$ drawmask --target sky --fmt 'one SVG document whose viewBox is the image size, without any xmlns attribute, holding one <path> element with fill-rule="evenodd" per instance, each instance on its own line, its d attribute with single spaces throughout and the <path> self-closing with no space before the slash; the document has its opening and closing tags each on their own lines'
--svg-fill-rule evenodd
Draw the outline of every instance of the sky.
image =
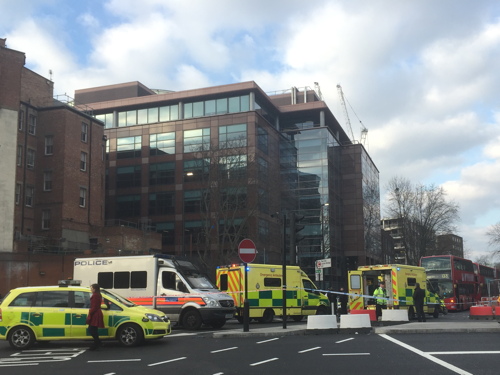
<svg viewBox="0 0 500 375">
<path fill-rule="evenodd" d="M 74 97 L 74 90 L 110 84 L 138 81 L 151 88 L 177 91 L 253 80 L 266 92 L 315 86 L 317 82 L 325 101 L 348 134 L 359 141 L 362 125 L 368 129 L 365 145 L 380 173 L 383 216 L 388 182 L 393 177 L 403 177 L 415 184 L 442 186 L 447 194 L 446 198 L 459 204 L 461 217 L 457 234 L 463 237 L 467 256 L 473 259 L 492 254 L 485 231 L 500 220 L 500 4 L 497 0 L 313 0 L 252 0 L 0 0 L 0 38 L 7 38 L 7 47 L 26 53 L 26 67 L 55 81 L 54 94 Z M 336 84 L 341 86 L 346 99 L 351 128 L 347 125 Z"/>
</svg>

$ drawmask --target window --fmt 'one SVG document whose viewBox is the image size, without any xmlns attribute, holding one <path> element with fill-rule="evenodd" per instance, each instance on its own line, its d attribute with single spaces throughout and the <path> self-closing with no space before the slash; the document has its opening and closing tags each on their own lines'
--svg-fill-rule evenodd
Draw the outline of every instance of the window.
<svg viewBox="0 0 500 375">
<path fill-rule="evenodd" d="M 19 205 L 21 198 L 22 184 L 18 183 L 16 183 L 15 192 L 15 204 L 18 205 Z"/>
<path fill-rule="evenodd" d="M 50 225 L 51 211 L 49 210 L 42 210 L 42 229 L 45 230 L 50 229 Z"/>
<path fill-rule="evenodd" d="M 32 169 L 34 168 L 35 162 L 35 150 L 31 149 L 28 149 L 27 152 L 27 158 L 26 162 L 27 164 L 27 168 Z"/>
<path fill-rule="evenodd" d="M 17 164 L 18 166 L 22 166 L 22 159 L 23 151 L 23 147 L 22 145 L 18 145 L 17 152 Z"/>
<path fill-rule="evenodd" d="M 159 223 L 155 223 L 155 225 L 156 231 L 162 235 L 162 245 L 174 245 L 175 243 L 175 224 L 172 222 L 163 222 Z"/>
<path fill-rule="evenodd" d="M 135 216 L 139 216 L 141 211 L 140 208 L 141 199 L 140 201 L 140 195 L 126 195 L 124 196 L 118 196 L 116 199 L 116 208 L 117 216 L 130 217 Z"/>
<path fill-rule="evenodd" d="M 206 210 L 204 208 L 209 206 L 208 197 L 208 193 L 201 190 L 197 190 L 193 191 L 184 191 L 184 213 L 198 213 Z"/>
<path fill-rule="evenodd" d="M 139 165 L 137 166 L 133 166 L 121 167 L 117 168 L 117 177 L 116 188 L 122 188 L 137 187 L 141 186 L 141 166 Z"/>
<path fill-rule="evenodd" d="M 240 179 L 246 176 L 247 159 L 247 155 L 233 155 L 229 156 L 219 157 L 219 169 L 220 177 L 224 179 Z"/>
<path fill-rule="evenodd" d="M 240 209 L 244 209 L 246 206 L 247 195 L 247 191 L 246 187 L 242 187 L 236 188 L 229 188 L 221 190 L 221 204 L 225 211 L 229 210 L 230 211 L 234 211 Z"/>
<path fill-rule="evenodd" d="M 149 169 L 149 181 L 150 185 L 154 185 L 175 184 L 175 162 L 167 162 L 165 163 L 150 164 Z"/>
<path fill-rule="evenodd" d="M 237 125 L 223 126 L 219 126 L 219 148 L 228 148 L 245 147 L 247 144 L 247 124 L 235 124 Z"/>
<path fill-rule="evenodd" d="M 113 118 L 114 120 L 113 113 L 107 113 L 109 114 L 105 114 L 95 115 L 96 119 L 102 121 L 105 125 L 105 129 L 114 127 Z"/>
<path fill-rule="evenodd" d="M 191 130 L 184 131 L 184 153 L 201 151 L 205 151 L 210 149 L 210 128 L 205 128 L 201 129 Z"/>
<path fill-rule="evenodd" d="M 175 154 L 175 132 L 155 134 L 150 135 L 150 155 L 154 156 L 155 155 L 171 154 Z"/>
<path fill-rule="evenodd" d="M 25 196 L 25 205 L 28 207 L 32 207 L 33 205 L 34 191 L 34 187 L 32 186 L 28 186 L 26 187 Z"/>
<path fill-rule="evenodd" d="M 184 161 L 184 168 L 183 172 L 184 178 L 184 182 L 207 181 L 209 177 L 210 163 L 210 159 L 206 158 L 204 159 L 188 160 Z"/>
<path fill-rule="evenodd" d="M 281 278 L 264 277 L 264 287 L 281 287 Z"/>
<path fill-rule="evenodd" d="M 175 192 L 161 192 L 159 193 L 153 193 L 149 194 L 149 215 L 156 215 L 175 214 Z"/>
<path fill-rule="evenodd" d="M 86 188 L 80 188 L 79 205 L 81 207 L 85 207 L 86 204 L 87 190 Z"/>
<path fill-rule="evenodd" d="M 31 292 L 27 293 L 22 293 L 15 298 L 9 305 L 11 307 L 28 307 L 32 306 L 35 299 L 37 293 L 35 292 Z"/>
<path fill-rule="evenodd" d="M 45 155 L 52 155 L 53 153 L 53 136 L 46 136 L 45 139 Z"/>
<path fill-rule="evenodd" d="M 89 292 L 79 291 L 74 291 L 74 307 L 77 308 L 90 308 L 90 294 Z"/>
<path fill-rule="evenodd" d="M 36 129 L 36 116 L 32 114 L 29 115 L 28 132 L 30 134 L 35 135 Z"/>
<path fill-rule="evenodd" d="M 19 113 L 18 130 L 21 131 L 23 130 L 24 124 L 24 111 L 22 110 L 20 110 Z"/>
<path fill-rule="evenodd" d="M 52 171 L 45 171 L 43 177 L 44 175 L 44 181 L 43 190 L 46 191 L 51 191 L 52 189 Z"/>
<path fill-rule="evenodd" d="M 82 171 L 86 171 L 87 169 L 87 153 L 83 152 L 81 152 L 80 166 L 80 170 Z"/>
<path fill-rule="evenodd" d="M 35 306 L 40 307 L 49 307 L 53 308 L 58 307 L 69 307 L 69 291 L 43 291 L 37 293 L 37 296 Z"/>
<path fill-rule="evenodd" d="M 142 136 L 135 136 L 133 137 L 125 137 L 117 139 L 117 158 L 119 159 L 139 157 L 141 156 L 141 148 Z"/>
<path fill-rule="evenodd" d="M 84 122 L 82 122 L 81 125 L 81 141 L 87 143 L 88 141 L 88 124 Z"/>
<path fill-rule="evenodd" d="M 260 127 L 258 127 L 257 146 L 259 150 L 260 150 L 266 154 L 268 153 L 268 135 L 267 131 Z"/>
</svg>

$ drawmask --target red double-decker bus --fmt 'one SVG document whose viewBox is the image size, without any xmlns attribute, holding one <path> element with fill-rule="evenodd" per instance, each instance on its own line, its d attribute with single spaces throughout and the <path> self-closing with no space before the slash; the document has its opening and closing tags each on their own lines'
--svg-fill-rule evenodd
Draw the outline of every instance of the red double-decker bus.
<svg viewBox="0 0 500 375">
<path fill-rule="evenodd" d="M 478 285 L 478 290 L 481 297 L 489 297 L 498 296 L 498 283 L 493 282 L 500 277 L 500 273 L 498 269 L 491 267 L 479 264 L 480 263 L 474 263 L 474 268 Z"/>
<path fill-rule="evenodd" d="M 425 268 L 427 275 L 427 279 L 435 290 L 443 300 L 448 311 L 461 311 L 469 309 L 475 303 L 480 300 L 480 296 L 473 263 L 471 260 L 465 259 L 451 255 L 441 255 L 437 256 L 428 256 L 421 259 L 421 266 Z"/>
</svg>

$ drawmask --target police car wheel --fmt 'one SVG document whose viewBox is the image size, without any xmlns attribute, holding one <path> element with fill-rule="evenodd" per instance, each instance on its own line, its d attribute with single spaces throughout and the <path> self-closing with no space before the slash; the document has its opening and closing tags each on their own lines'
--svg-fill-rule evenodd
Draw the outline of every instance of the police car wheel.
<svg viewBox="0 0 500 375">
<path fill-rule="evenodd" d="M 128 347 L 136 346 L 142 342 L 144 338 L 144 335 L 141 328 L 134 324 L 125 324 L 118 330 L 117 338 L 121 345 Z"/>
<path fill-rule="evenodd" d="M 182 324 L 185 329 L 190 330 L 198 330 L 202 325 L 202 320 L 200 314 L 195 310 L 186 311 L 182 319 Z"/>
<path fill-rule="evenodd" d="M 34 344 L 35 340 L 34 334 L 32 330 L 26 327 L 22 326 L 17 326 L 19 327 L 15 327 L 10 331 L 8 339 L 10 346 L 15 349 L 26 349 L 30 347 Z"/>
</svg>

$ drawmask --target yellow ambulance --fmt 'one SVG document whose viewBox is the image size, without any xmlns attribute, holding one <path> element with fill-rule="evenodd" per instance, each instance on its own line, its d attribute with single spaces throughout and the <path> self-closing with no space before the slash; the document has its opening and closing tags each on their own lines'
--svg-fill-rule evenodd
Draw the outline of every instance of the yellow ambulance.
<svg viewBox="0 0 500 375">
<path fill-rule="evenodd" d="M 283 315 L 283 269 L 281 265 L 256 264 L 247 264 L 249 317 L 264 323 L 268 323 L 272 321 L 275 315 Z M 301 321 L 305 315 L 326 314 L 329 310 L 329 300 L 324 294 L 320 293 L 304 271 L 297 266 L 287 266 L 286 280 L 287 284 L 287 315 L 296 321 Z M 216 284 L 218 288 L 232 296 L 235 302 L 236 311 L 235 315 L 239 322 L 243 322 L 243 317 L 245 293 L 245 270 L 243 265 L 219 266 L 216 271 Z"/>
<path fill-rule="evenodd" d="M 74 339 L 84 340 L 91 339 L 87 329 L 86 320 L 90 305 L 91 292 L 89 288 L 73 285 L 78 283 L 65 280 L 58 286 L 34 287 L 22 287 L 11 290 L 3 299 L 0 304 L 0 339 L 8 341 L 11 347 L 18 349 L 26 349 L 30 347 L 37 341 L 50 341 Z M 160 311 L 149 309 L 135 304 L 111 292 L 101 289 L 103 300 L 102 310 L 104 317 L 105 328 L 99 329 L 99 335 L 101 339 L 116 339 L 124 346 L 130 347 L 138 345 L 146 339 L 158 339 L 171 333 L 171 326 L 168 317 Z"/>
<path fill-rule="evenodd" d="M 408 309 L 409 318 L 415 317 L 415 311 L 413 301 L 413 293 L 417 282 L 425 290 L 424 313 L 433 315 L 437 319 L 441 310 L 441 301 L 438 295 L 433 291 L 431 286 L 427 282 L 425 269 L 421 267 L 397 264 L 384 264 L 382 265 L 371 265 L 359 266 L 357 270 L 348 272 L 349 290 L 349 305 L 350 311 L 367 309 L 368 310 L 375 309 L 375 300 L 372 296 L 380 281 L 385 282 L 388 300 L 387 307 L 390 309 Z"/>
</svg>

